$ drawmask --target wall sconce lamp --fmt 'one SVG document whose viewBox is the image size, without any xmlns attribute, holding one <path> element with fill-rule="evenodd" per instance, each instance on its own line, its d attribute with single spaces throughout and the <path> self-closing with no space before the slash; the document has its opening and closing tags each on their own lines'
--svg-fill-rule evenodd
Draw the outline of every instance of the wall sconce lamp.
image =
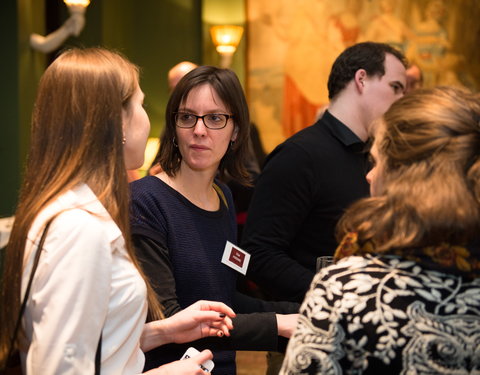
<svg viewBox="0 0 480 375">
<path fill-rule="evenodd" d="M 231 64 L 233 55 L 237 47 L 240 42 L 243 32 L 243 26 L 227 25 L 219 25 L 217 26 L 212 26 L 210 29 L 212 39 L 217 51 L 221 57 L 220 66 L 223 68 L 229 68 Z"/>
<path fill-rule="evenodd" d="M 147 141 L 147 143 L 144 154 L 144 164 L 139 168 L 142 173 L 147 174 L 149 169 L 155 158 L 158 152 L 160 144 L 159 139 L 158 137 L 149 137 Z"/>
<path fill-rule="evenodd" d="M 64 2 L 67 6 L 70 14 L 70 16 L 60 28 L 46 36 L 42 36 L 34 33 L 30 35 L 30 44 L 33 49 L 45 53 L 49 53 L 59 48 L 70 35 L 78 36 L 82 30 L 85 24 L 85 12 L 91 0 L 64 0 Z"/>
</svg>

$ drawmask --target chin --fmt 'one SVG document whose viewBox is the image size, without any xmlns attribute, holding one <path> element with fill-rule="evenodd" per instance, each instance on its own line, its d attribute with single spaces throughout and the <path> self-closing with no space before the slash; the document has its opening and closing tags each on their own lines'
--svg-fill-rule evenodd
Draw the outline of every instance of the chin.
<svg viewBox="0 0 480 375">
<path fill-rule="evenodd" d="M 210 170 L 213 168 L 211 164 L 209 164 L 198 162 L 187 162 L 189 163 L 185 163 L 188 168 L 194 171 L 203 171 Z"/>
<path fill-rule="evenodd" d="M 142 160 L 135 163 L 130 163 L 126 164 L 126 169 L 129 170 L 135 170 L 141 168 L 145 162 Z"/>
<path fill-rule="evenodd" d="M 207 170 L 208 168 L 202 165 L 191 164 L 190 166 L 189 164 L 189 168 L 194 171 L 199 171 L 199 172 Z"/>
</svg>

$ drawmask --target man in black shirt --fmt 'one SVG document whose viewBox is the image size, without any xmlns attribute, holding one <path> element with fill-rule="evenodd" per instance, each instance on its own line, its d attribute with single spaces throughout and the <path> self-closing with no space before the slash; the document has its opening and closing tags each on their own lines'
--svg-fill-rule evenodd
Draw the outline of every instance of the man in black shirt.
<svg viewBox="0 0 480 375">
<path fill-rule="evenodd" d="M 344 211 L 350 204 L 370 193 L 365 177 L 368 170 L 366 143 L 373 130 L 375 120 L 381 117 L 395 100 L 403 96 L 406 84 L 405 61 L 401 53 L 386 44 L 367 42 L 348 47 L 334 62 L 328 81 L 330 103 L 328 109 L 315 124 L 297 133 L 280 145 L 268 156 L 263 170 L 257 182 L 249 210 L 242 240 L 242 247 L 252 254 L 247 275 L 271 298 L 277 300 L 301 302 L 314 276 L 317 256 L 332 256 L 337 245 L 334 237 L 335 225 Z"/>
</svg>

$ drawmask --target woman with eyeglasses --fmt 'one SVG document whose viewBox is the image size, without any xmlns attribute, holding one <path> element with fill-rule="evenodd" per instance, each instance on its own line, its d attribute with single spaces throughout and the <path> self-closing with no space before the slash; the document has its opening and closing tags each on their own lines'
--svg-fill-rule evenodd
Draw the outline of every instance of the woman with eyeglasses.
<svg viewBox="0 0 480 375">
<path fill-rule="evenodd" d="M 245 311 L 298 311 L 295 304 L 268 304 L 252 300 L 238 302 L 236 291 L 236 271 L 221 262 L 227 241 L 236 244 L 236 228 L 234 204 L 230 190 L 220 181 L 226 176 L 248 184 L 248 176 L 244 164 L 247 155 L 250 124 L 247 103 L 237 76 L 232 71 L 209 66 L 201 66 L 185 75 L 173 91 L 166 109 L 166 123 L 156 161 L 160 163 L 162 171 L 156 175 L 146 177 L 131 184 L 132 198 L 132 231 L 137 252 L 144 270 L 155 285 L 155 290 L 167 316 L 180 310 L 200 299 L 212 298 Z M 238 314 L 233 323 L 234 329 L 230 337 L 207 339 L 193 344 L 197 349 L 210 348 L 214 352 L 215 366 L 213 373 L 224 374 L 236 374 L 234 350 L 278 350 L 279 341 L 278 336 L 289 337 L 297 319 L 297 314 L 283 315 L 272 312 Z M 147 353 L 147 369 L 180 357 L 186 349 L 178 344 Z"/>
</svg>

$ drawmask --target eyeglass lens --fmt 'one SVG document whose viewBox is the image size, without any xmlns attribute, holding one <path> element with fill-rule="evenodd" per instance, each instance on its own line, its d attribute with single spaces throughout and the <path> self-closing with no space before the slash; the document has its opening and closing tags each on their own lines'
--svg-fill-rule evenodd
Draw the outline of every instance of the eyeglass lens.
<svg viewBox="0 0 480 375">
<path fill-rule="evenodd" d="M 175 119 L 177 126 L 182 127 L 188 127 L 186 128 L 194 127 L 200 117 L 204 123 L 206 127 L 216 129 L 223 128 L 226 124 L 228 120 L 229 116 L 225 114 L 207 114 L 200 116 L 188 113 L 182 113 L 180 112 L 176 114 Z"/>
</svg>

